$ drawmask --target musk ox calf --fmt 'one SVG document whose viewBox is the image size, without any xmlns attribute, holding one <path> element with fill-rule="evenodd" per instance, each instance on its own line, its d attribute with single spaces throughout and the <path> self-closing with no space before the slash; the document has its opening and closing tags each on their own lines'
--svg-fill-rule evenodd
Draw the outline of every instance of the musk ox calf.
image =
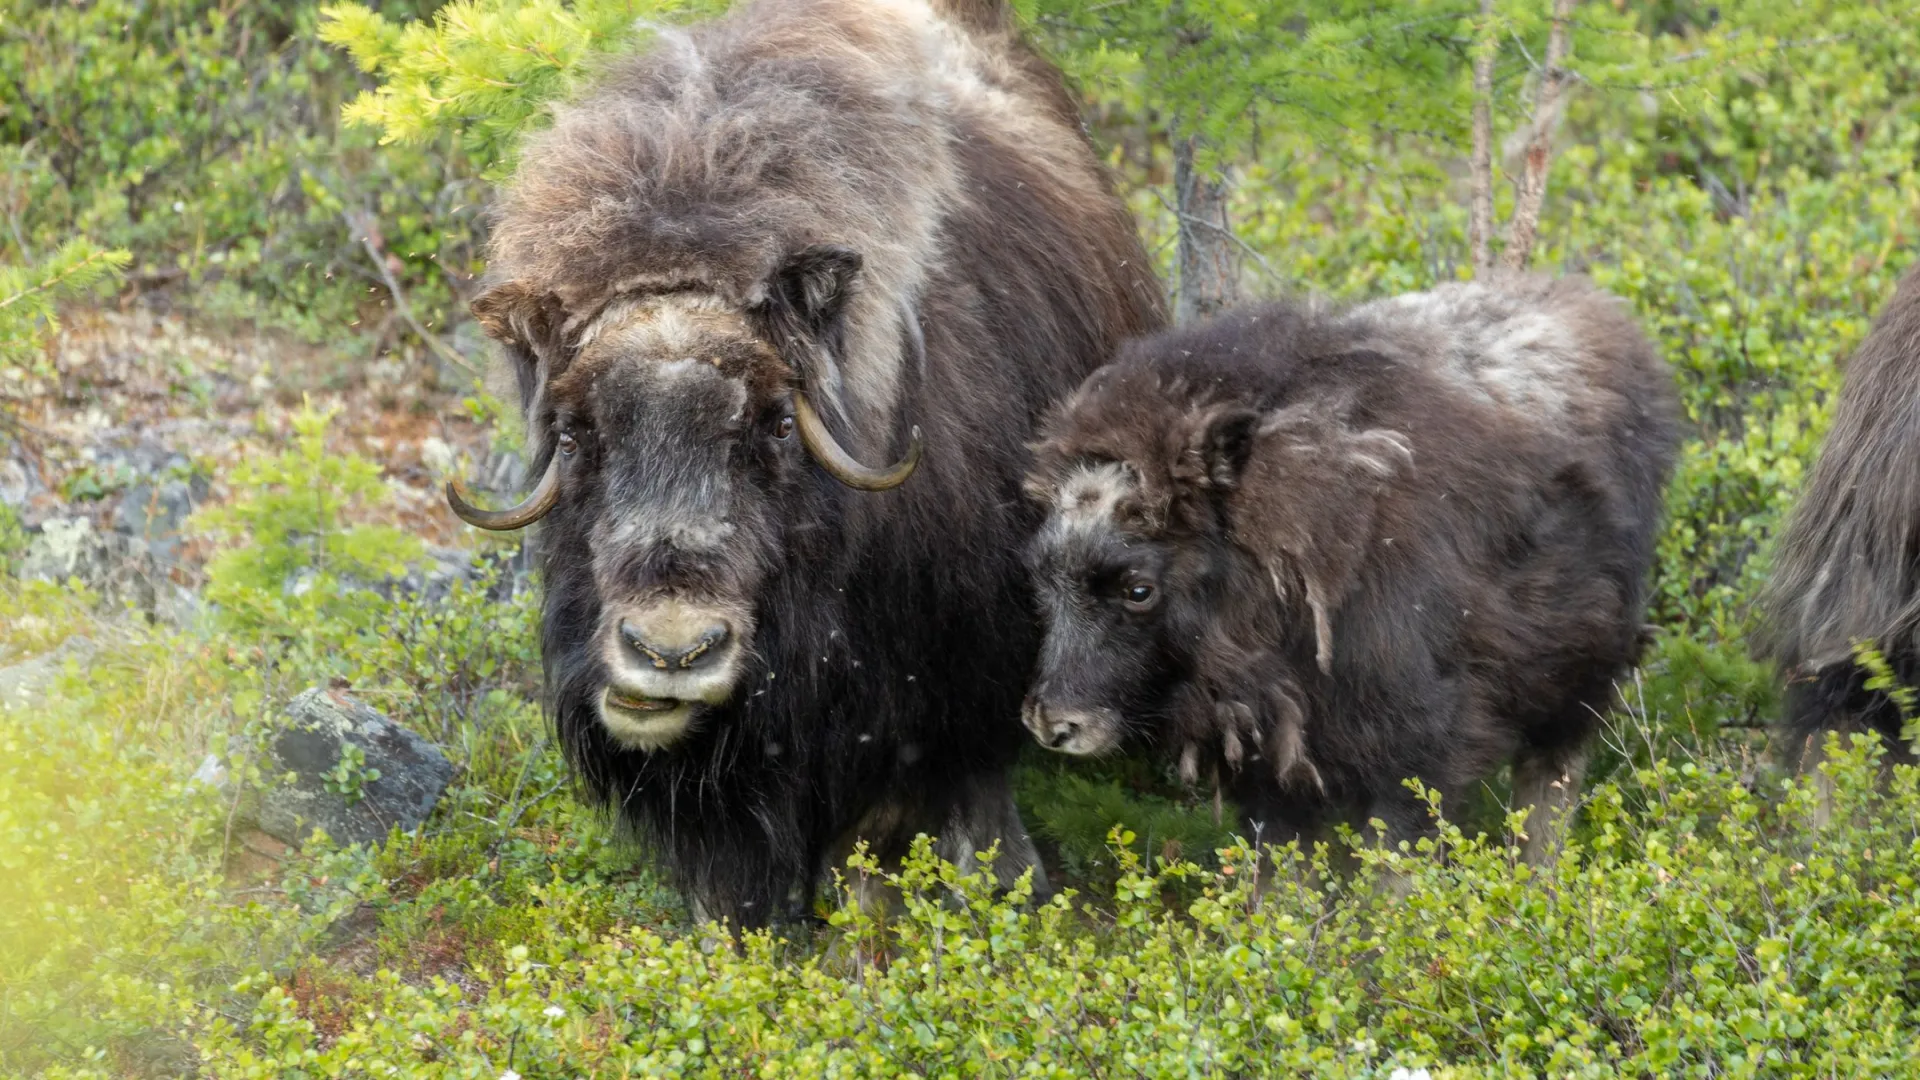
<svg viewBox="0 0 1920 1080">
<path fill-rule="evenodd" d="M 1040 643 L 1018 550 L 1039 516 L 1019 495 L 1036 419 L 1132 335 L 1158 327 L 1163 303 L 1125 207 L 1112 195 L 1057 72 L 1018 41 L 1000 4 L 986 0 L 761 0 L 692 30 L 662 30 L 649 51 L 616 64 L 529 143 L 497 206 L 487 287 L 473 310 L 509 353 L 524 404 L 537 488 L 520 508 L 482 512 L 450 492 L 464 519 L 486 528 L 517 528 L 543 518 L 543 652 L 550 703 L 565 749 L 587 793 L 657 843 L 699 912 L 754 927 L 789 909 L 860 839 L 891 858 L 925 830 L 957 861 L 999 840 L 1008 880 L 1037 860 L 1013 806 L 1005 771 L 1025 738 L 1014 720 Z"/>
<path fill-rule="evenodd" d="M 1885 692 L 1866 688 L 1868 674 L 1855 663 L 1855 642 L 1873 642 L 1904 686 L 1920 684 L 1920 263 L 1903 276 L 1890 303 L 1847 366 L 1832 426 L 1798 503 L 1778 543 L 1772 575 L 1762 597 L 1763 625 L 1755 651 L 1779 665 L 1788 678 L 1787 705 L 1781 726 L 1787 757 L 1796 767 L 1823 731 L 1879 732 L 1896 760 L 1912 760 L 1902 740 L 1900 708 Z"/>
<path fill-rule="evenodd" d="M 1129 344 L 1047 419 L 1026 490 L 1049 514 L 1029 554 L 1047 633 L 1023 720 L 1042 745 L 1073 755 L 1102 754 L 1135 737 L 1155 742 L 1189 783 L 1211 777 L 1242 806 L 1250 835 L 1281 843 L 1339 822 L 1383 818 L 1394 840 L 1430 829 L 1424 807 L 1402 783 L 1414 776 L 1451 798 L 1512 759 L 1516 802 L 1549 810 L 1573 799 L 1590 735 L 1637 654 L 1663 489 L 1675 456 L 1677 400 L 1669 373 L 1620 304 L 1582 281 L 1527 277 L 1441 287 L 1329 314 L 1291 303 L 1255 307 Z M 1531 858 L 1549 851 L 1548 822 L 1536 818 L 1526 833 Z"/>
</svg>

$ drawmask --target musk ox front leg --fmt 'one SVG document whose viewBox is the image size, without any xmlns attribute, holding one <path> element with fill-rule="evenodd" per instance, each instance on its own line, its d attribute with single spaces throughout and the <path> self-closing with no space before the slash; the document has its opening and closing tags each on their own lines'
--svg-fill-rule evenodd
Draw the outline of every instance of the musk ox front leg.
<svg viewBox="0 0 1920 1080">
<path fill-rule="evenodd" d="M 1048 880 L 1038 852 L 1020 817 L 1008 777 L 1002 773 L 987 773 L 968 778 L 955 800 L 936 849 L 942 858 L 954 863 L 964 875 L 978 870 L 978 855 L 998 844 L 998 852 L 991 866 L 1000 889 L 1010 891 L 1030 868 L 1033 873 L 1032 886 L 1035 897 L 1051 895 Z"/>
<path fill-rule="evenodd" d="M 1527 808 L 1522 851 L 1522 859 L 1530 865 L 1542 866 L 1557 858 L 1578 797 L 1588 755 L 1583 745 L 1558 752 L 1530 748 L 1522 750 L 1514 759 L 1512 789 L 1514 808 Z"/>
<path fill-rule="evenodd" d="M 898 795 L 871 808 L 835 846 L 822 870 L 822 878 L 845 869 L 847 859 L 862 841 L 884 870 L 893 870 L 907 857 L 916 839 L 923 834 L 934 839 L 934 854 L 967 875 L 979 871 L 979 855 L 998 846 L 992 867 L 998 888 L 1010 891 L 1027 870 L 1032 869 L 1034 896 L 1049 896 L 1050 890 L 1040 856 L 1021 820 L 1007 776 L 993 771 L 960 779 L 954 789 L 921 792 L 918 796 Z M 897 905 L 900 897 L 878 877 L 864 876 L 847 883 L 855 901 L 867 912 L 881 913 Z"/>
</svg>

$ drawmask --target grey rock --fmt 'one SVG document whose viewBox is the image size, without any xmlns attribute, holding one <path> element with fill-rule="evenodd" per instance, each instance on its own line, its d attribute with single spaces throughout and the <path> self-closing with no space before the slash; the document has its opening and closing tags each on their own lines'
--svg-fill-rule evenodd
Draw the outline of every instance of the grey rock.
<svg viewBox="0 0 1920 1080">
<path fill-rule="evenodd" d="M 161 588 L 174 589 L 144 543 L 118 532 L 99 530 L 87 516 L 47 518 L 33 531 L 17 571 L 21 578 L 63 583 L 74 578 L 93 591 L 110 606 L 131 605 L 144 612 L 155 613 L 161 606 L 158 601 Z"/>
<path fill-rule="evenodd" d="M 464 367 L 454 364 L 437 349 L 427 349 L 430 366 L 429 376 L 434 387 L 444 391 L 471 390 L 478 374 L 486 371 L 490 361 L 491 342 L 477 320 L 465 319 L 455 325 L 451 333 L 443 339 L 465 363 Z"/>
<path fill-rule="evenodd" d="M 196 476 L 191 479 L 164 477 L 140 481 L 124 492 L 114 513 L 113 524 L 115 531 L 144 543 L 156 564 L 165 568 L 178 564 L 180 536 L 185 521 L 205 497 L 207 485 L 203 478 Z"/>
<path fill-rule="evenodd" d="M 84 667 L 98 651 L 96 644 L 88 638 L 76 635 L 67 639 L 53 650 L 33 658 L 0 668 L 0 705 L 9 706 L 27 705 L 39 700 L 71 658 Z"/>
<path fill-rule="evenodd" d="M 0 457 L 0 503 L 17 509 L 25 506 L 29 499 L 42 487 L 34 470 L 30 469 L 24 461 L 14 456 Z"/>
<path fill-rule="evenodd" d="M 50 518 L 42 522 L 30 541 L 21 561 L 20 576 L 24 578 L 61 582 L 73 577 L 113 599 L 121 595 L 127 578 L 147 568 L 139 565 L 142 553 L 126 537 L 97 530 L 92 520 L 84 516 Z"/>
<path fill-rule="evenodd" d="M 525 486 L 527 474 L 525 463 L 519 453 L 493 453 L 484 470 L 484 485 L 492 493 L 517 493 Z"/>
<path fill-rule="evenodd" d="M 91 567 L 99 545 L 91 521 L 84 517 L 48 519 L 41 524 L 39 532 L 29 543 L 22 561 L 21 576 L 28 579 L 63 580 L 69 577 L 84 577 L 83 572 Z"/>
<path fill-rule="evenodd" d="M 256 821 L 264 832 L 291 844 L 300 844 L 316 827 L 341 844 L 379 841 L 396 825 L 403 830 L 415 829 L 430 813 L 453 776 L 453 765 L 437 747 L 342 691 L 316 688 L 300 693 L 287 708 L 288 724 L 272 738 L 269 749 L 275 776 L 293 775 L 292 782 L 279 782 L 262 795 Z M 325 774 L 335 769 L 350 745 L 365 757 L 359 771 L 370 778 L 362 781 L 357 801 L 328 789 Z"/>
<path fill-rule="evenodd" d="M 446 598 L 458 583 L 474 581 L 481 571 L 472 552 L 429 545 L 424 552 L 424 557 L 397 580 L 389 583 L 390 591 L 416 595 L 435 602 Z"/>
</svg>

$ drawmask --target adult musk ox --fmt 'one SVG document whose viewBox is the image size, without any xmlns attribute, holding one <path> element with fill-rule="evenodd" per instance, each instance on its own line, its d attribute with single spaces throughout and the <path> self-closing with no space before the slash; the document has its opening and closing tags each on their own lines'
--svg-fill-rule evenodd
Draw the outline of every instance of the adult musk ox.
<svg viewBox="0 0 1920 1080">
<path fill-rule="evenodd" d="M 1920 263 L 1903 276 L 1890 303 L 1848 364 L 1831 429 L 1778 545 L 1772 575 L 1762 598 L 1764 621 L 1756 651 L 1779 664 L 1788 676 L 1787 708 L 1781 724 L 1788 757 L 1796 764 L 1823 730 L 1878 731 L 1898 758 L 1906 758 L 1899 707 L 1883 692 L 1865 688 L 1867 674 L 1855 664 L 1854 642 L 1873 642 L 1905 686 L 1920 682 Z"/>
<path fill-rule="evenodd" d="M 1015 719 L 1040 640 L 1017 552 L 1038 518 L 1019 496 L 1028 440 L 1040 414 L 1131 336 L 1160 324 L 1164 305 L 1124 206 L 1112 195 L 1057 72 L 1019 42 L 1002 7 L 982 0 L 763 0 L 691 30 L 662 30 L 649 50 L 614 66 L 528 145 L 496 211 L 487 288 L 472 308 L 512 357 L 527 418 L 536 488 L 521 507 L 488 513 L 449 493 L 466 521 L 493 529 L 544 521 L 543 651 L 550 705 L 570 760 L 588 793 L 655 842 L 700 911 L 750 927 L 779 916 L 860 838 L 888 858 L 925 830 L 959 860 L 999 839 L 1008 879 L 1033 862 L 1004 774 L 1023 737 Z"/>
<path fill-rule="evenodd" d="M 1414 776 L 1452 798 L 1511 758 L 1517 804 L 1564 808 L 1575 794 L 1587 743 L 1621 676 L 1635 662 L 1664 484 L 1675 456 L 1677 399 L 1668 371 L 1619 304 L 1582 281 L 1522 277 L 1440 287 L 1331 314 L 1288 303 L 1246 309 L 1130 344 L 1048 418 L 1027 489 L 1049 514 L 1029 553 L 1048 633 L 1023 719 L 1041 744 L 1074 755 L 1102 754 L 1135 735 L 1156 741 L 1189 783 L 1210 775 L 1242 806 L 1251 835 L 1280 843 L 1343 820 L 1383 819 L 1396 841 L 1431 828 L 1424 807 L 1401 782 Z M 1529 856 L 1549 851 L 1547 820 L 1528 826 Z"/>
</svg>

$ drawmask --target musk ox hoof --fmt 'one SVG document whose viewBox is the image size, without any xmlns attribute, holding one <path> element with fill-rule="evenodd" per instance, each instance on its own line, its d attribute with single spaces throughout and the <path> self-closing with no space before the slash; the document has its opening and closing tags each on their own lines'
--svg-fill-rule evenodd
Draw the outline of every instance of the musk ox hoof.
<svg viewBox="0 0 1920 1080">
<path fill-rule="evenodd" d="M 281 840 L 297 845 L 317 827 L 338 843 L 378 842 L 395 826 L 408 831 L 423 823 L 453 775 L 453 765 L 436 746 L 341 691 L 315 688 L 298 695 L 288 706 L 289 725 L 275 736 L 269 748 L 274 769 L 295 779 L 263 794 L 257 817 L 260 829 Z"/>
<path fill-rule="evenodd" d="M 610 686 L 603 693 L 599 710 L 602 723 L 615 742 L 630 749 L 649 752 L 664 749 L 683 737 L 691 727 L 694 704 L 670 698 L 649 698 L 632 695 Z"/>
</svg>

